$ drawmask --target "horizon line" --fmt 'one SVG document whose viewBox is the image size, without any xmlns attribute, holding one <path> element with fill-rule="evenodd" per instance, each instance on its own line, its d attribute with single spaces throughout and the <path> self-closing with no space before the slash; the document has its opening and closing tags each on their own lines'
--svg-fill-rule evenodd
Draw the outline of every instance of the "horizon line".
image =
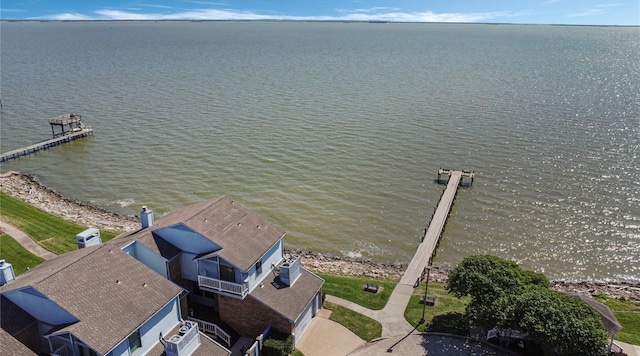
<svg viewBox="0 0 640 356">
<path fill-rule="evenodd" d="M 207 19 L 65 19 L 34 19 L 6 18 L 0 18 L 0 22 L 314 22 L 337 23 L 368 23 L 383 24 L 387 23 L 400 24 L 468 24 L 491 25 L 506 25 L 561 26 L 598 27 L 640 27 L 640 25 L 594 24 L 576 24 L 554 23 L 536 23 L 502 22 L 461 22 L 439 21 L 404 21 L 382 20 L 330 20 L 310 19 L 306 20 L 300 19 Z"/>
</svg>

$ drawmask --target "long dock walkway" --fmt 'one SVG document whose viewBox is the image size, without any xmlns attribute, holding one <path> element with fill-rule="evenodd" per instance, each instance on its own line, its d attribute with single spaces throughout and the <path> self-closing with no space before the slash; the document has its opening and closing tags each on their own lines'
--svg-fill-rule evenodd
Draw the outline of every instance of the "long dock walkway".
<svg viewBox="0 0 640 356">
<path fill-rule="evenodd" d="M 0 155 L 0 163 L 15 159 L 43 150 L 59 145 L 73 141 L 77 139 L 93 135 L 93 129 L 89 126 L 85 126 L 80 130 L 44 141 L 22 148 L 6 152 Z"/>
<path fill-rule="evenodd" d="M 400 284 L 416 286 L 421 276 L 434 254 L 458 189 L 462 182 L 463 177 L 469 177 L 473 182 L 474 172 L 449 170 L 440 169 L 438 173 L 438 180 L 440 183 L 440 175 L 449 175 L 447 186 L 440 199 L 439 203 L 424 237 L 407 269 L 401 279 Z"/>
</svg>

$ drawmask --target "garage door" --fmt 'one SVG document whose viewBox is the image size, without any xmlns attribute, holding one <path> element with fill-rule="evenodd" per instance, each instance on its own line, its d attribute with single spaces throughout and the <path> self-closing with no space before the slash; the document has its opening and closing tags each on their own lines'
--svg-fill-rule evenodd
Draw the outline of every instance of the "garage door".
<svg viewBox="0 0 640 356">
<path fill-rule="evenodd" d="M 305 309 L 303 313 L 298 319 L 295 330 L 295 337 L 298 341 L 306 330 L 309 324 L 313 317 L 313 307 L 315 299 L 314 297 Z"/>
</svg>

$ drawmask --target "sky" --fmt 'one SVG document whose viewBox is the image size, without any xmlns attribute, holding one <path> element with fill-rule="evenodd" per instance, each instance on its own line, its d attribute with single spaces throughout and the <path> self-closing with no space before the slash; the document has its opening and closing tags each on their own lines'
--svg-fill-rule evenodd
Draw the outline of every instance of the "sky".
<svg viewBox="0 0 640 356">
<path fill-rule="evenodd" d="M 521 23 L 534 24 L 626 25 L 640 26 L 640 0 L 0 0 L 0 19 L 62 20 L 309 20 L 342 21 L 444 22 Z"/>
</svg>

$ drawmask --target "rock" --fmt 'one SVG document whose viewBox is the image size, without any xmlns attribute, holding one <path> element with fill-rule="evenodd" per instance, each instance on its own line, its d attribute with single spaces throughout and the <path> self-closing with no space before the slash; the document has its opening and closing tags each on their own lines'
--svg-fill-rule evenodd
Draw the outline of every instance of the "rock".
<svg viewBox="0 0 640 356">
<path fill-rule="evenodd" d="M 14 172 L 9 172 L 0 176 L 0 190 L 9 195 L 20 199 L 42 210 L 67 220 L 73 221 L 77 224 L 96 227 L 103 229 L 115 231 L 133 231 L 139 228 L 139 222 L 135 219 L 119 214 L 68 199 L 48 188 L 41 185 L 34 176 L 24 175 Z"/>
</svg>

